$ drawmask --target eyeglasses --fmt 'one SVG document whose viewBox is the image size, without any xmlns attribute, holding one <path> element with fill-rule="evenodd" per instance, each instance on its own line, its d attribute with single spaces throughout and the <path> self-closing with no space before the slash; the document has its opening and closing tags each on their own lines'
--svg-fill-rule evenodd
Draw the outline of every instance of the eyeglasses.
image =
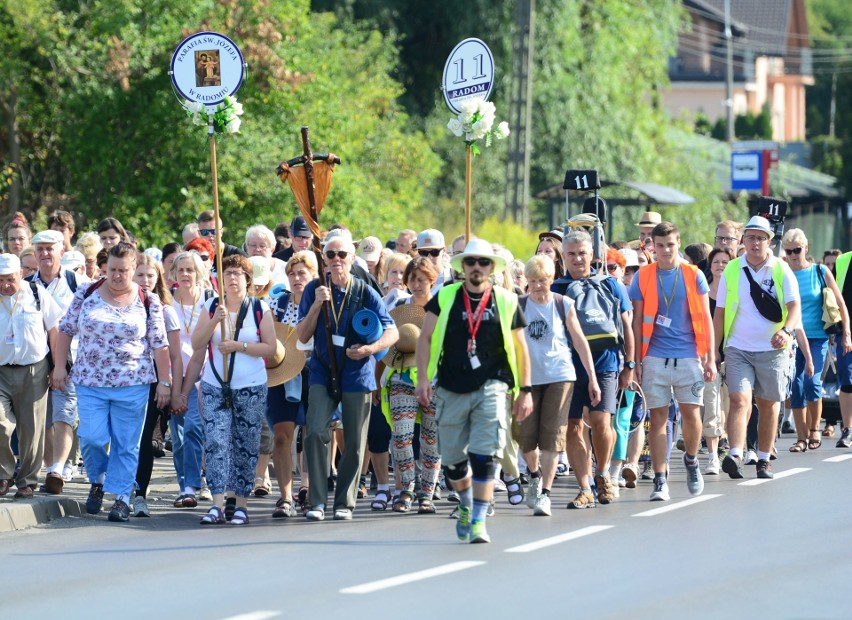
<svg viewBox="0 0 852 620">
<path fill-rule="evenodd" d="M 791 255 L 792 254 L 797 255 L 801 254 L 803 248 L 801 247 L 798 247 L 794 248 L 785 248 L 784 250 L 787 255 Z"/>
<path fill-rule="evenodd" d="M 607 264 L 606 267 L 607 271 L 612 272 L 616 271 L 616 269 L 620 266 L 617 264 Z"/>
<path fill-rule="evenodd" d="M 769 236 L 745 235 L 743 238 L 744 241 L 752 243 L 756 242 L 760 243 L 769 241 Z"/>
<path fill-rule="evenodd" d="M 199 232 L 202 237 L 211 236 L 215 236 L 216 231 L 214 230 L 216 229 L 199 229 Z"/>
<path fill-rule="evenodd" d="M 467 266 L 472 267 L 478 264 L 481 267 L 486 267 L 493 264 L 493 260 L 486 258 L 467 257 L 463 260 L 463 264 Z"/>
<path fill-rule="evenodd" d="M 247 243 L 247 248 L 253 250 L 265 250 L 270 248 L 269 244 L 263 243 L 257 244 L 252 243 L 248 244 Z"/>
<path fill-rule="evenodd" d="M 735 237 L 723 236 L 716 236 L 715 239 L 718 242 L 724 242 L 733 243 L 739 240 Z"/>
<path fill-rule="evenodd" d="M 429 256 L 436 257 L 440 256 L 442 252 L 442 249 L 433 249 L 429 250 L 425 249 L 422 249 L 417 251 L 421 257 L 425 257 Z"/>
<path fill-rule="evenodd" d="M 342 259 L 346 259 L 350 252 L 344 251 L 325 251 L 325 257 L 330 261 L 336 257 Z"/>
</svg>

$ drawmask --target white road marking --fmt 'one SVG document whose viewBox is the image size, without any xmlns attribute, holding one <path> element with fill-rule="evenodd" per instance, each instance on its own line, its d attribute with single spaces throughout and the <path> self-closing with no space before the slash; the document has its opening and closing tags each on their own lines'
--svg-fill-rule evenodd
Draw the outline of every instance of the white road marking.
<svg viewBox="0 0 852 620">
<path fill-rule="evenodd" d="M 341 589 L 339 593 L 348 594 L 365 594 L 413 582 L 464 570 L 485 564 L 485 561 L 460 561 L 416 572 L 400 575 L 386 579 L 376 581 Z"/>
<path fill-rule="evenodd" d="M 247 613 L 232 616 L 222 620 L 266 620 L 281 616 L 283 612 L 275 611 L 256 611 Z"/>
<path fill-rule="evenodd" d="M 710 494 L 706 495 L 703 495 L 679 502 L 673 504 L 669 504 L 661 507 L 632 515 L 634 517 L 650 517 L 687 507 L 699 503 L 720 497 L 722 497 L 722 494 Z"/>
<path fill-rule="evenodd" d="M 591 526 L 574 531 L 533 542 L 504 550 L 509 553 L 526 553 L 586 536 L 600 532 L 615 527 L 610 525 L 603 525 L 599 526 Z"/>
<path fill-rule="evenodd" d="M 812 470 L 809 468 L 792 468 L 774 474 L 774 478 L 770 479 L 753 479 L 738 483 L 741 486 L 756 486 L 782 478 Z"/>
<path fill-rule="evenodd" d="M 823 458 L 823 462 L 841 462 L 852 458 L 852 453 L 847 453 L 849 454 L 844 454 L 824 459 Z"/>
</svg>

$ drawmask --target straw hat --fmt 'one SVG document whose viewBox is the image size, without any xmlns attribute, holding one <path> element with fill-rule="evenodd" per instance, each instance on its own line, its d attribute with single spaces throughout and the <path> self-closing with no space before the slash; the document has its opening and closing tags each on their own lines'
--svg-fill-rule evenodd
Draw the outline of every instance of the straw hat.
<svg viewBox="0 0 852 620">
<path fill-rule="evenodd" d="M 275 356 L 267 362 L 267 379 L 268 387 L 274 387 L 280 385 L 293 378 L 300 373 L 306 362 L 305 352 L 297 350 L 297 337 L 291 327 L 280 322 L 274 321 L 277 343 Z M 292 331 L 291 336 L 287 335 Z"/>
<path fill-rule="evenodd" d="M 494 272 L 500 272 L 505 270 L 506 262 L 504 258 L 495 254 L 492 245 L 487 241 L 480 239 L 472 239 L 466 246 L 463 252 L 452 257 L 451 262 L 451 266 L 458 272 L 463 272 L 462 264 L 465 258 L 469 257 L 490 259 L 494 264 Z"/>
<path fill-rule="evenodd" d="M 639 221 L 636 225 L 640 227 L 653 227 L 661 223 L 662 219 L 660 214 L 656 212 L 648 211 L 649 212 L 644 212 L 642 216 Z"/>
<path fill-rule="evenodd" d="M 420 331 L 425 315 L 424 307 L 414 304 L 405 303 L 398 306 L 389 313 L 393 319 L 399 331 L 399 340 L 389 348 L 388 352 L 383 361 L 387 367 L 400 369 L 415 366 L 415 353 L 417 341 L 420 335 Z"/>
</svg>

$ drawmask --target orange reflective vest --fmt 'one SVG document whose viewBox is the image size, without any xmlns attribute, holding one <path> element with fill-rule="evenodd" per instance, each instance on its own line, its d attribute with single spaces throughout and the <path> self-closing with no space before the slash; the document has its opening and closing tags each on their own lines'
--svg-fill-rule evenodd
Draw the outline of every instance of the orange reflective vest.
<svg viewBox="0 0 852 620">
<path fill-rule="evenodd" d="M 641 341 L 641 359 L 646 356 L 650 341 L 656 323 L 659 302 L 658 295 L 658 288 L 657 267 L 656 263 L 651 263 L 639 269 L 637 276 L 639 280 L 639 286 L 643 299 L 642 336 Z M 680 263 L 686 289 L 688 305 L 694 331 L 698 356 L 703 358 L 708 352 L 707 338 L 708 328 L 705 321 L 702 301 L 696 285 L 697 267 L 689 264 Z"/>
</svg>

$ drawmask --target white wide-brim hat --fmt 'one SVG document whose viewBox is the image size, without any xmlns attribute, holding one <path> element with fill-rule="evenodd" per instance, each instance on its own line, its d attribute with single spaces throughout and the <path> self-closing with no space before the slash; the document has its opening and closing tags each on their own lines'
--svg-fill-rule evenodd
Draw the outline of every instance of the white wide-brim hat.
<svg viewBox="0 0 852 620">
<path fill-rule="evenodd" d="M 465 258 L 471 257 L 482 258 L 487 258 L 493 261 L 495 266 L 494 271 L 497 272 L 505 270 L 506 266 L 506 260 L 495 253 L 490 243 L 482 239 L 472 239 L 466 246 L 463 252 L 452 257 L 451 261 L 451 265 L 458 273 L 463 271 L 462 264 Z"/>
</svg>

